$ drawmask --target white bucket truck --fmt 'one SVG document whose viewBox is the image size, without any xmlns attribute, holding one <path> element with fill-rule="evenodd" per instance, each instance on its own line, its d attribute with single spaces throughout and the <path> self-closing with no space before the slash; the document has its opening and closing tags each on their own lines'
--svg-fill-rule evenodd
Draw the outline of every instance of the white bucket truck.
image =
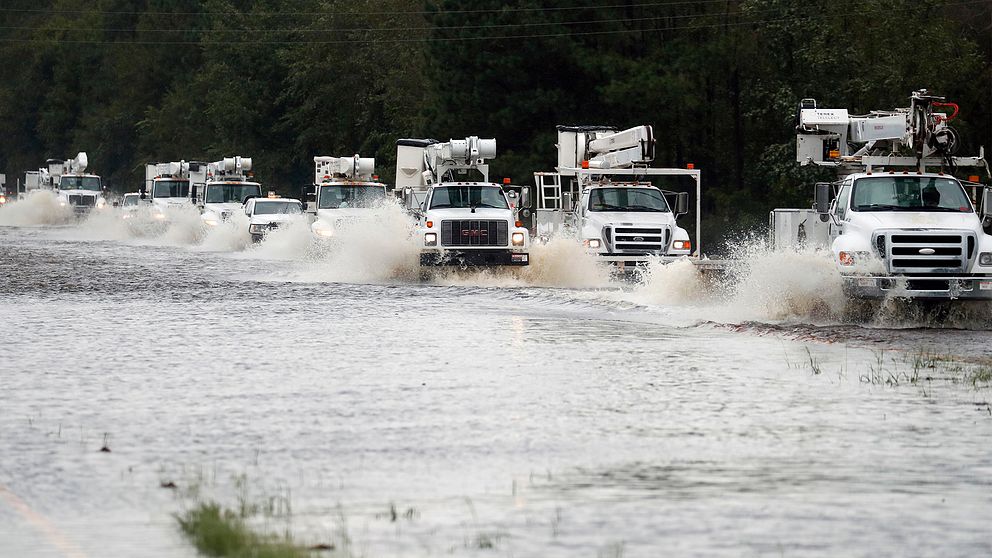
<svg viewBox="0 0 992 558">
<path fill-rule="evenodd" d="M 345 224 L 368 218 L 372 210 L 387 199 L 386 185 L 378 181 L 374 173 L 375 158 L 364 158 L 357 154 L 351 157 L 314 156 L 315 170 L 314 184 L 303 188 L 303 200 L 314 199 L 315 220 L 311 225 L 312 232 L 319 238 L 332 238 Z"/>
<path fill-rule="evenodd" d="M 201 217 L 208 226 L 216 226 L 227 219 L 237 211 L 241 211 L 245 203 L 251 198 L 261 196 L 261 184 L 251 180 L 252 159 L 239 156 L 225 158 L 207 165 L 206 182 L 201 192 L 191 190 L 191 195 L 202 212 Z"/>
<path fill-rule="evenodd" d="M 25 174 L 25 194 L 29 195 L 35 192 L 48 191 L 56 195 L 61 206 L 72 209 L 77 215 L 87 213 L 94 208 L 101 209 L 107 206 L 104 187 L 100 176 L 87 172 L 88 158 L 86 152 L 79 152 L 74 159 L 68 160 L 49 159 L 46 163 L 46 167 Z"/>
<path fill-rule="evenodd" d="M 166 219 L 169 210 L 176 208 L 191 207 L 196 196 L 196 192 L 202 190 L 206 183 L 207 171 L 207 163 L 191 161 L 180 161 L 164 163 L 152 163 L 146 164 L 145 181 L 143 187 L 139 191 L 142 200 L 149 199 L 152 205 L 153 217 L 162 220 Z"/>
<path fill-rule="evenodd" d="M 694 246 L 687 231 L 676 223 L 677 218 L 688 212 L 688 193 L 661 190 L 652 183 L 652 178 L 662 176 L 686 176 L 694 181 L 696 192 L 696 236 L 695 249 L 699 250 L 700 171 L 693 168 L 653 168 L 648 165 L 654 160 L 655 140 L 651 126 L 643 125 L 620 131 L 608 126 L 558 126 L 558 164 L 554 172 L 535 172 L 537 200 L 533 231 L 539 239 L 563 233 L 575 235 L 589 251 L 603 261 L 624 265 L 636 265 L 654 261 L 670 261 L 692 255 Z"/>
<path fill-rule="evenodd" d="M 838 181 L 816 184 L 814 209 L 774 210 L 770 217 L 772 239 L 778 247 L 804 243 L 829 249 L 848 296 L 860 298 L 904 297 L 914 299 L 992 299 L 992 237 L 989 232 L 992 191 L 973 174 L 964 182 L 953 175 L 971 168 L 989 175 L 983 149 L 977 157 L 955 157 L 959 136 L 948 124 L 958 113 L 958 106 L 921 90 L 911 94 L 910 107 L 855 116 L 844 109 L 823 109 L 812 98 L 801 101 L 797 117 L 797 162 L 836 168 Z M 951 115 L 934 109 L 952 109 Z"/>
<path fill-rule="evenodd" d="M 496 156 L 496 140 L 472 136 L 462 140 L 439 141 L 427 139 L 401 139 L 397 141 L 396 191 L 417 221 L 416 240 L 421 248 L 421 266 L 524 266 L 529 264 L 529 233 L 517 219 L 517 193 L 509 195 L 500 185 L 489 181 L 489 166 L 485 161 Z"/>
</svg>

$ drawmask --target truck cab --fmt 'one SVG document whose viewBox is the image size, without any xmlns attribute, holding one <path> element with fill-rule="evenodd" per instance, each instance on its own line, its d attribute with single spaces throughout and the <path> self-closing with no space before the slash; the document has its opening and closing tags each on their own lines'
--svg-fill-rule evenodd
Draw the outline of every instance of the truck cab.
<svg viewBox="0 0 992 558">
<path fill-rule="evenodd" d="M 335 237 L 346 224 L 370 218 L 373 209 L 380 206 L 388 200 L 386 185 L 378 181 L 378 177 L 374 175 L 374 158 L 364 158 L 357 154 L 351 157 L 332 157 L 320 156 L 314 157 L 315 167 L 315 175 L 314 184 L 303 188 L 304 199 L 313 199 L 315 219 L 311 225 L 311 230 L 317 238 L 328 239 Z"/>
<path fill-rule="evenodd" d="M 104 196 L 104 189 L 101 178 L 95 174 L 77 173 L 64 174 L 59 177 L 57 189 L 60 205 L 71 208 L 77 214 L 83 214 L 95 209 L 101 209 L 106 207 L 106 200 Z"/>
<path fill-rule="evenodd" d="M 130 220 L 135 218 L 143 211 L 150 210 L 153 204 L 151 199 L 142 196 L 142 192 L 135 192 L 133 193 L 125 193 L 120 201 L 121 218 L 125 220 Z M 152 218 L 158 218 L 165 217 L 161 213 L 155 213 Z"/>
<path fill-rule="evenodd" d="M 292 222 L 304 218 L 303 204 L 298 200 L 286 198 L 270 197 L 266 198 L 252 198 L 245 203 L 244 211 L 249 220 L 248 230 L 253 242 L 261 242 L 267 234 L 273 230 L 286 226 Z"/>
<path fill-rule="evenodd" d="M 216 226 L 227 220 L 236 212 L 243 210 L 245 204 L 249 199 L 261 197 L 261 184 L 251 180 L 252 159 L 235 155 L 207 165 L 206 181 L 201 194 L 198 190 L 195 197 L 201 210 L 201 218 L 207 226 Z"/>
<path fill-rule="evenodd" d="M 496 140 L 471 136 L 463 140 L 401 139 L 397 141 L 397 191 L 404 205 L 416 220 L 415 239 L 421 249 L 421 266 L 529 266 L 530 235 L 518 218 L 519 206 L 500 185 L 489 181 L 489 167 L 485 160 L 496 157 Z M 481 180 L 469 180 L 469 174 L 481 175 Z"/>
<path fill-rule="evenodd" d="M 983 218 L 976 209 L 977 194 L 974 200 L 960 180 L 944 173 L 872 172 L 849 175 L 836 184 L 837 194 L 829 207 L 831 249 L 835 264 L 844 281 L 844 288 L 849 295 L 864 298 L 878 298 L 890 293 L 904 293 L 915 298 L 967 298 L 992 299 L 992 239 L 983 228 Z M 826 190 L 822 188 L 817 201 L 821 207 L 827 205 Z M 974 192 L 989 190 L 973 188 Z"/>
</svg>

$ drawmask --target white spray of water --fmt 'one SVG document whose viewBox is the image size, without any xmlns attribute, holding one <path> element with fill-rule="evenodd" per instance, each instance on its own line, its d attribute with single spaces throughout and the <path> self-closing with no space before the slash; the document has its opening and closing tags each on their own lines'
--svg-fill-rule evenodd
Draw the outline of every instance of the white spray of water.
<svg viewBox="0 0 992 558">
<path fill-rule="evenodd" d="M 269 232 L 264 238 L 262 242 L 250 248 L 246 254 L 252 257 L 270 260 L 303 261 L 313 249 L 314 239 L 309 223 L 304 217 L 295 220 L 284 223 L 278 228 Z"/>
<path fill-rule="evenodd" d="M 74 215 L 72 209 L 66 206 L 62 206 L 58 198 L 53 192 L 45 191 L 36 191 L 22 199 L 10 201 L 0 208 L 0 225 L 11 226 L 34 226 L 71 224 L 74 220 Z"/>
<path fill-rule="evenodd" d="M 394 280 L 418 280 L 420 248 L 413 236 L 414 224 L 403 208 L 394 203 L 386 203 L 370 210 L 367 216 L 338 223 L 333 237 L 315 240 L 311 256 L 301 278 L 312 281 L 355 282 L 368 282 L 372 283 Z"/>
<path fill-rule="evenodd" d="M 693 262 L 686 258 L 667 264 L 659 261 L 650 263 L 640 276 L 641 282 L 630 292 L 630 299 L 640 304 L 663 304 L 670 305 L 699 303 L 709 298 L 712 293 L 709 288 L 698 268 Z"/>
<path fill-rule="evenodd" d="M 218 252 L 240 251 L 245 249 L 252 243 L 248 229 L 250 219 L 242 212 L 236 211 L 227 219 L 214 226 L 208 226 L 206 233 L 202 238 L 202 242 L 197 246 L 198 250 Z M 181 230 L 186 231 L 190 230 L 189 224 L 184 222 Z"/>
</svg>

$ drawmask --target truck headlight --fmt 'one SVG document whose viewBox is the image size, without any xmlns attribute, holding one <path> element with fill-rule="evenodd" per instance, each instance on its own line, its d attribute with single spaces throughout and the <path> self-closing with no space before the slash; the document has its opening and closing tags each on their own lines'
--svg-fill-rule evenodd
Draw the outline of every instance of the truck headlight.
<svg viewBox="0 0 992 558">
<path fill-rule="evenodd" d="M 250 233 L 261 234 L 265 232 L 265 226 L 261 224 L 251 224 L 249 227 L 249 231 Z"/>
<path fill-rule="evenodd" d="M 334 236 L 334 230 L 330 228 L 315 228 L 314 231 L 317 235 L 325 238 Z"/>
<path fill-rule="evenodd" d="M 841 266 L 852 266 L 859 262 L 865 262 L 869 257 L 869 252 L 853 252 L 841 251 L 838 255 L 838 260 Z"/>
<path fill-rule="evenodd" d="M 425 233 L 424 240 L 425 246 L 437 246 L 437 233 Z M 519 234 L 518 232 L 513 234 Z"/>
<path fill-rule="evenodd" d="M 599 249 L 601 246 L 601 239 L 588 239 L 584 241 L 585 246 L 594 249 Z"/>
<path fill-rule="evenodd" d="M 217 226 L 219 223 L 219 221 L 215 219 L 211 218 L 207 218 L 203 221 L 209 226 Z"/>
<path fill-rule="evenodd" d="M 980 265 L 985 266 L 992 266 L 992 252 L 984 252 L 979 255 L 979 261 Z"/>
<path fill-rule="evenodd" d="M 675 250 L 691 250 L 691 241 L 685 240 L 674 240 L 671 247 Z"/>
<path fill-rule="evenodd" d="M 511 242 L 513 246 L 523 246 L 525 241 L 524 233 L 520 232 L 514 232 L 511 236 Z"/>
</svg>

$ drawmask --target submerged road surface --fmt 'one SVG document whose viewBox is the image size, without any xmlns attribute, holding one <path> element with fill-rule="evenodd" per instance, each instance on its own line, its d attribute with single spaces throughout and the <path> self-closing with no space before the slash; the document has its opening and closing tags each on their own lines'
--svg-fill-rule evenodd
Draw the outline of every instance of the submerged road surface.
<svg viewBox="0 0 992 558">
<path fill-rule="evenodd" d="M 854 556 L 901 555 L 977 556 L 992 554 L 992 390 L 988 387 L 991 352 L 986 322 L 959 322 L 954 330 L 885 329 L 822 319 L 780 299 L 796 286 L 786 271 L 751 272 L 752 287 L 787 278 L 764 298 L 704 296 L 675 271 L 659 273 L 648 286 L 584 284 L 590 268 L 529 270 L 525 276 L 463 275 L 422 283 L 401 274 L 362 281 L 357 259 L 341 281 L 341 261 L 329 263 L 286 245 L 252 248 L 93 235 L 83 226 L 0 228 L 0 555 L 52 557 L 196 556 L 174 517 L 202 500 L 257 507 L 252 525 L 266 532 L 290 532 L 303 544 L 333 544 L 341 556 L 730 556 L 753 555 Z M 547 252 L 543 266 L 563 257 Z"/>
</svg>

